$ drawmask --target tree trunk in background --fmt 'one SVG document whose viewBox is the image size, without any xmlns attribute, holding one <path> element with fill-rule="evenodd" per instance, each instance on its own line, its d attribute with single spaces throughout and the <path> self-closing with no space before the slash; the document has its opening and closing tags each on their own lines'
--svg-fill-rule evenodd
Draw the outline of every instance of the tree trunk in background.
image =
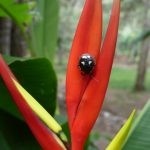
<svg viewBox="0 0 150 150">
<path fill-rule="evenodd" d="M 11 39 L 10 40 L 11 32 L 11 27 L 12 23 L 11 22 L 8 18 L 2 17 L 0 17 L 0 53 L 9 55 L 10 53 L 10 41 Z"/>
<path fill-rule="evenodd" d="M 22 57 L 26 55 L 27 53 L 26 51 L 27 47 L 26 43 L 22 36 L 19 28 L 14 24 L 12 26 L 11 42 L 11 55 L 14 56 Z"/>
<path fill-rule="evenodd" d="M 150 38 L 146 39 L 145 41 L 143 41 L 141 50 L 140 55 L 140 59 L 138 67 L 138 72 L 135 86 L 135 90 L 140 91 L 144 90 L 145 88 L 144 84 L 147 68 L 147 61 L 148 55 L 150 44 Z"/>
<path fill-rule="evenodd" d="M 150 38 L 145 39 L 142 43 L 142 44 L 140 52 L 140 58 L 138 66 L 137 79 L 136 78 L 135 89 L 137 91 L 141 91 L 145 89 L 144 83 L 147 69 L 147 62 L 148 54 L 150 47 Z M 150 19 L 148 14 L 150 4 L 149 0 L 145 0 L 144 3 L 145 1 L 145 14 L 143 22 L 144 22 L 143 29 L 143 31 L 145 31 L 149 29 L 150 27 L 150 22 L 149 18 Z"/>
<path fill-rule="evenodd" d="M 21 34 L 21 32 L 19 28 L 14 24 L 13 23 L 12 27 L 11 46 L 11 55 L 14 56 L 22 57 L 26 55 L 27 53 L 27 46 L 25 41 Z M 26 1 L 24 0 L 18 0 L 18 3 L 22 3 Z"/>
</svg>

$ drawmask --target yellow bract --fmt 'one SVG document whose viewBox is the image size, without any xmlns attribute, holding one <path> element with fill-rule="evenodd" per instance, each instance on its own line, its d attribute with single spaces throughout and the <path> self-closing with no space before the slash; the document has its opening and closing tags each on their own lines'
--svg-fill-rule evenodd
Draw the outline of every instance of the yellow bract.
<svg viewBox="0 0 150 150">
<path fill-rule="evenodd" d="M 122 147 L 127 137 L 131 127 L 135 114 L 135 110 L 133 110 L 133 111 L 128 119 L 124 125 L 112 141 L 106 149 L 107 150 L 121 150 Z"/>
<path fill-rule="evenodd" d="M 53 131 L 58 134 L 58 133 L 62 131 L 62 128 L 61 127 L 55 120 L 41 105 L 26 91 L 16 80 L 12 78 L 13 81 L 16 87 L 25 100 L 31 108 L 42 121 Z"/>
</svg>

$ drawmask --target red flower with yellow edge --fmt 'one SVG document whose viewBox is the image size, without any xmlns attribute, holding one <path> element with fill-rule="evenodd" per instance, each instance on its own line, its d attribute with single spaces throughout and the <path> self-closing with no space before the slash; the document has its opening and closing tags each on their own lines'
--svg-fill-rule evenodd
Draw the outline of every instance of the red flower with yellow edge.
<svg viewBox="0 0 150 150">
<path fill-rule="evenodd" d="M 115 50 L 117 38 L 119 21 L 120 7 L 120 0 L 113 0 L 113 3 L 111 15 L 109 23 L 104 40 L 101 46 L 102 36 L 102 0 L 86 0 L 86 2 L 78 26 L 74 39 L 72 46 L 68 64 L 67 74 L 66 81 L 66 96 L 68 115 L 69 122 L 69 126 L 71 133 L 72 146 L 72 150 L 82 150 L 85 142 L 97 118 L 103 103 L 107 88 L 111 71 Z M 93 65 L 89 65 L 93 62 L 94 61 Z M 83 61 L 80 59 L 84 59 Z"/>
<path fill-rule="evenodd" d="M 54 120 L 42 106 L 28 93 L 19 83 L 7 65 L 3 59 L 1 55 L 0 56 L 0 74 L 13 99 L 17 106 L 19 110 L 22 114 L 25 120 L 38 142 L 44 150 L 53 150 L 51 149 L 58 150 L 65 150 L 67 149 L 62 141 L 59 137 L 59 136 L 63 136 L 62 130 L 58 123 Z"/>
</svg>

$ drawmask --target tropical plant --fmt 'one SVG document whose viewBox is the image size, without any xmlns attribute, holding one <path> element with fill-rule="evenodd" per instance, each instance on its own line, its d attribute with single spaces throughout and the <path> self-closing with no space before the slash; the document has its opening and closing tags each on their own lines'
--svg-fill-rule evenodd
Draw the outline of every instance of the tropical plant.
<svg viewBox="0 0 150 150">
<path fill-rule="evenodd" d="M 87 149 L 86 140 L 88 141 L 88 137 L 101 109 L 105 96 L 111 71 L 116 44 L 118 31 L 120 8 L 120 0 L 113 0 L 112 12 L 106 34 L 102 44 L 102 2 L 98 0 L 86 0 L 85 4 L 73 42 L 69 59 L 67 71 L 66 90 L 66 96 L 68 115 L 68 120 L 69 128 L 66 127 L 66 123 L 61 125 L 53 118 L 56 106 L 56 89 L 57 85 L 56 76 L 52 66 L 47 58 L 40 58 L 27 60 L 18 58 L 10 58 L 0 55 L 0 72 L 1 78 L 0 85 L 1 89 L 0 94 L 2 101 L 0 101 L 1 114 L 0 135 L 0 145 L 3 150 L 12 149 L 25 149 L 31 150 L 36 149 L 53 150 L 78 150 Z M 140 150 L 145 150 L 149 148 L 148 146 L 149 142 L 144 141 L 146 135 L 147 139 L 149 139 L 148 128 L 146 128 L 149 122 L 149 108 L 150 104 L 148 103 L 146 107 L 140 115 L 128 136 L 135 115 L 135 111 L 133 111 L 130 117 L 117 135 L 107 148 L 109 150 L 132 149 L 134 146 L 134 149 L 138 150 L 137 147 L 132 145 L 132 143 L 138 143 Z M 24 123 L 22 116 L 39 144 L 36 143 Z M 25 126 L 25 132 L 22 134 L 19 127 Z M 144 142 L 135 141 L 140 136 Z M 17 129 L 21 132 L 16 132 Z"/>
</svg>

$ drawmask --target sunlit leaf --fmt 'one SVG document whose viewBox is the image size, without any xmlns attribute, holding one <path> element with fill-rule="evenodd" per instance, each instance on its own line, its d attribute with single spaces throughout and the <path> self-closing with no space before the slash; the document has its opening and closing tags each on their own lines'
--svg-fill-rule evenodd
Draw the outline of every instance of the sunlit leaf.
<svg viewBox="0 0 150 150">
<path fill-rule="evenodd" d="M 7 16 L 11 18 L 20 28 L 23 32 L 25 31 L 25 27 L 24 24 L 28 25 L 30 23 L 32 16 L 29 12 L 29 8 L 30 8 L 28 4 L 27 3 L 21 4 L 17 4 L 19 3 L 14 2 L 14 0 L 0 0 L 0 16 Z"/>
</svg>

